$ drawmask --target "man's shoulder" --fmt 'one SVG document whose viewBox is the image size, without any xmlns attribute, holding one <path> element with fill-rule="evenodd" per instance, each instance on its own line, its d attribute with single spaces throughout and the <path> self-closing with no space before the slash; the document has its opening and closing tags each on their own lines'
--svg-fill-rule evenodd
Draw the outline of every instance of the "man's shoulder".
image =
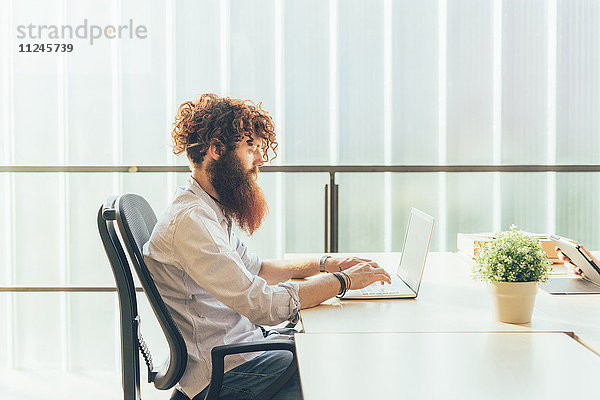
<svg viewBox="0 0 600 400">
<path fill-rule="evenodd" d="M 219 222 L 216 212 L 202 199 L 189 191 L 180 191 L 170 204 L 159 222 L 171 224 L 175 224 L 186 218 L 194 217 L 195 218 L 205 218 Z"/>
<path fill-rule="evenodd" d="M 204 219 L 210 221 L 218 222 L 218 218 L 214 210 L 203 201 L 192 193 L 187 193 L 183 191 L 177 194 L 159 218 L 151 234 L 148 245 L 150 250 L 163 249 L 163 250 L 172 249 L 174 239 L 179 227 L 183 225 L 188 225 L 190 221 L 198 222 Z M 190 228 L 186 226 L 185 230 Z M 150 251 L 154 253 L 157 251 Z"/>
</svg>

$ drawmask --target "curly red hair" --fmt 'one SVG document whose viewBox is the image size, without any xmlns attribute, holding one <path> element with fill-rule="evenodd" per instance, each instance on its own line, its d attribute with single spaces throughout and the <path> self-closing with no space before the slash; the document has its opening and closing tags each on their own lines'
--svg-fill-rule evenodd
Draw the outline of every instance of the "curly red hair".
<svg viewBox="0 0 600 400">
<path fill-rule="evenodd" d="M 241 100 L 227 97 L 223 98 L 211 93 L 201 95 L 196 101 L 187 101 L 179 106 L 172 131 L 173 151 L 177 156 L 187 150 L 188 159 L 196 166 L 200 165 L 210 145 L 215 139 L 219 142 L 228 150 L 234 150 L 242 139 L 251 140 L 253 134 L 263 140 L 261 146 L 264 161 L 269 162 L 269 151 L 273 152 L 272 161 L 277 155 L 277 144 L 273 121 L 270 114 L 261 108 L 261 103 L 255 104 L 249 100 Z"/>
</svg>

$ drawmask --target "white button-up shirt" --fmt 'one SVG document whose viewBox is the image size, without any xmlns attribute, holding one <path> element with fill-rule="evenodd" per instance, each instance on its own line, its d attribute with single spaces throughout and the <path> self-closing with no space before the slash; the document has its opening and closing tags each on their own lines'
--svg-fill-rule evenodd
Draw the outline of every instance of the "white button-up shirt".
<svg viewBox="0 0 600 400">
<path fill-rule="evenodd" d="M 187 367 L 179 383 L 179 388 L 191 398 L 205 388 L 210 383 L 211 367 L 210 351 L 216 345 L 247 342 L 263 339 L 263 333 L 257 324 L 274 325 L 296 317 L 299 311 L 298 284 L 290 281 L 271 286 L 258 275 L 262 263 L 231 230 L 231 223 L 224 215 L 218 204 L 190 177 L 186 186 L 179 188 L 175 198 L 157 223 L 148 242 L 143 247 L 144 259 L 160 293 L 186 343 L 188 355 Z M 225 357 L 225 371 L 233 369 L 261 353 L 247 353 Z"/>
</svg>

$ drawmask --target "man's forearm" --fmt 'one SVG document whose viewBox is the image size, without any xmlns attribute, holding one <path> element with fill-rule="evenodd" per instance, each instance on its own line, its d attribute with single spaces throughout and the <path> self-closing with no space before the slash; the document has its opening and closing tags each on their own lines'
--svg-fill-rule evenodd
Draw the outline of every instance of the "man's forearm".
<svg viewBox="0 0 600 400">
<path fill-rule="evenodd" d="M 340 281 L 332 274 L 321 274 L 323 275 L 309 279 L 305 281 L 299 282 L 299 290 L 298 294 L 300 302 L 301 310 L 319 305 L 320 303 L 337 295 L 340 290 Z"/>
<path fill-rule="evenodd" d="M 319 271 L 319 260 L 315 258 L 309 258 L 311 259 L 291 260 L 263 260 L 259 276 L 266 280 L 270 284 L 274 284 L 296 278 L 297 279 L 305 278 L 317 274 Z"/>
</svg>

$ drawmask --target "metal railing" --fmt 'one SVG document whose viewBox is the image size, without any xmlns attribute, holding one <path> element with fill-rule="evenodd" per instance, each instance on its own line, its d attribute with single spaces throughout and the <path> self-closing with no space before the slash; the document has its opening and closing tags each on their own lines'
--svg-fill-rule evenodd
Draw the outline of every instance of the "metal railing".
<svg viewBox="0 0 600 400">
<path fill-rule="evenodd" d="M 395 172 L 399 173 L 422 172 L 546 172 L 600 172 L 600 164 L 560 165 L 548 165 L 542 164 L 532 165 L 525 164 L 521 165 L 292 165 L 282 166 L 274 165 L 261 167 L 262 172 L 277 172 L 334 173 L 369 172 Z M 42 166 L 12 166 L 0 165 L 0 173 L 163 173 L 170 172 L 181 173 L 190 172 L 190 168 L 186 166 L 124 165 L 120 166 L 72 166 L 68 165 Z"/>
<path fill-rule="evenodd" d="M 600 164 L 560 165 L 550 165 L 540 164 L 532 165 L 525 164 L 521 165 L 307 165 L 265 166 L 261 167 L 261 172 L 300 173 L 329 173 L 329 181 L 324 188 L 325 200 L 324 249 L 326 253 L 338 251 L 338 186 L 335 182 L 335 173 L 382 173 L 386 172 L 399 173 L 456 173 L 493 172 L 516 173 L 550 172 L 561 173 L 588 172 L 600 172 Z M 187 166 L 159 166 L 145 165 L 101 166 L 0 166 L 0 173 L 189 173 L 191 169 Z M 71 286 L 59 287 L 8 286 L 0 288 L 0 292 L 113 292 L 117 289 L 113 287 L 79 287 Z M 141 292 L 141 287 L 136 289 Z"/>
</svg>

